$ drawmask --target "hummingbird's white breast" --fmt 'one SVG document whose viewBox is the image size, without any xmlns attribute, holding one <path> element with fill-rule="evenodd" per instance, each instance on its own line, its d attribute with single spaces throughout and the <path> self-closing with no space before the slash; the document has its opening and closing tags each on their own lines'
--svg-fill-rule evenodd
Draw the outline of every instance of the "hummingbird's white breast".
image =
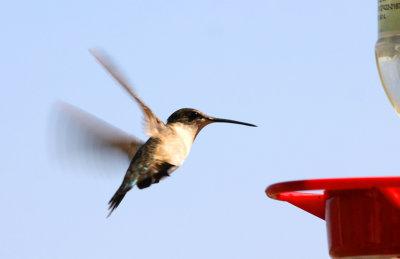
<svg viewBox="0 0 400 259">
<path fill-rule="evenodd" d="M 155 158 L 167 162 L 176 166 L 180 166 L 184 161 L 189 153 L 191 147 L 196 136 L 198 131 L 198 127 L 181 123 L 174 123 L 167 126 L 169 130 L 160 136 L 161 142 L 156 153 Z"/>
</svg>

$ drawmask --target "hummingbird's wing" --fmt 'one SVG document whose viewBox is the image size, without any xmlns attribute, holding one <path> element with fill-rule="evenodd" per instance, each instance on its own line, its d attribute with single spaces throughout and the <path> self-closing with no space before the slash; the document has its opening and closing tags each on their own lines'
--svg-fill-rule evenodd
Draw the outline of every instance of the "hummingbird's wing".
<svg viewBox="0 0 400 259">
<path fill-rule="evenodd" d="M 154 114 L 148 106 L 146 106 L 133 90 L 133 89 L 116 69 L 112 64 L 109 59 L 107 59 L 104 55 L 100 55 L 98 51 L 90 50 L 91 53 L 104 68 L 112 75 L 129 94 L 133 97 L 140 106 L 143 112 L 145 121 L 145 134 L 151 137 L 157 137 L 161 132 L 165 130 L 166 128 L 165 124 Z"/>
<path fill-rule="evenodd" d="M 109 156 L 112 151 L 117 151 L 130 161 L 133 157 L 143 142 L 131 135 L 121 130 L 70 104 L 60 102 L 58 105 L 60 110 L 58 118 L 59 122 L 63 125 L 59 124 L 58 129 L 59 130 L 58 135 L 64 143 L 61 143 L 59 148 L 64 148 L 71 152 L 86 152 L 86 155 L 94 155 L 103 160 Z M 61 136 L 63 131 L 68 136 Z"/>
</svg>

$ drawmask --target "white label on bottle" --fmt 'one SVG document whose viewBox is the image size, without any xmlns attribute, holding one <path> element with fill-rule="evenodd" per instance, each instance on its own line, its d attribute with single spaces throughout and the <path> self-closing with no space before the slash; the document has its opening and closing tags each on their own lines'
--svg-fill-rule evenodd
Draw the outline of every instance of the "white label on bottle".
<svg viewBox="0 0 400 259">
<path fill-rule="evenodd" d="M 400 0 L 378 0 L 378 15 L 379 33 L 383 32 L 394 31 L 400 31 Z"/>
</svg>

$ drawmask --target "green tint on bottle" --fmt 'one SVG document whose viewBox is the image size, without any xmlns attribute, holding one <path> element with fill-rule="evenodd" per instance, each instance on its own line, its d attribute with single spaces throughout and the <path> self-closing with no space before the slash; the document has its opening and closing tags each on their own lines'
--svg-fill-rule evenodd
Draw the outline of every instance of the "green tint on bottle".
<svg viewBox="0 0 400 259">
<path fill-rule="evenodd" d="M 378 15 L 379 33 L 385 32 L 396 31 L 400 31 L 400 0 L 378 0 Z"/>
<path fill-rule="evenodd" d="M 379 72 L 382 84 L 389 99 L 398 114 L 400 115 L 400 0 L 378 0 L 378 25 L 379 31 L 378 40 L 375 47 L 376 59 Z"/>
</svg>

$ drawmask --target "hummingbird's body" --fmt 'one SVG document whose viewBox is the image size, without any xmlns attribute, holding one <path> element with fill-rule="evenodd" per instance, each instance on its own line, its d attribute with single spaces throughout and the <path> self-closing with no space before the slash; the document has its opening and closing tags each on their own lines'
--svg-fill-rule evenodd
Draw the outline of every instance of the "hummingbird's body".
<svg viewBox="0 0 400 259">
<path fill-rule="evenodd" d="M 144 114 L 146 133 L 150 138 L 144 143 L 128 135 L 117 131 L 109 126 L 107 126 L 107 137 L 102 137 L 99 131 L 99 122 L 87 116 L 80 116 L 84 123 L 93 125 L 85 125 L 93 132 L 105 142 L 106 146 L 115 147 L 124 152 L 131 160 L 125 176 L 121 185 L 109 202 L 110 215 L 118 206 L 127 192 L 135 186 L 141 189 L 146 188 L 155 183 L 168 176 L 180 166 L 184 162 L 197 135 L 203 127 L 211 123 L 218 122 L 223 122 L 240 124 L 250 126 L 256 126 L 252 124 L 231 120 L 217 118 L 209 116 L 197 110 L 189 108 L 185 108 L 177 110 L 170 116 L 165 124 L 140 100 L 132 89 L 104 58 L 92 51 L 93 56 L 98 60 L 138 103 Z M 110 137 L 110 132 L 114 132 L 117 137 Z"/>
<path fill-rule="evenodd" d="M 163 137 L 152 137 L 148 139 L 146 143 L 142 145 L 133 158 L 129 166 L 124 179 L 120 187 L 113 197 L 110 202 L 110 207 L 112 210 L 117 207 L 126 193 L 135 185 L 140 189 L 146 188 L 155 183 L 168 176 L 182 164 L 188 154 L 194 139 L 190 134 L 179 134 L 181 128 L 174 125 L 172 127 L 168 123 Z"/>
<path fill-rule="evenodd" d="M 135 185 L 140 189 L 147 188 L 153 183 L 157 183 L 162 179 L 168 176 L 180 166 L 184 162 L 197 135 L 203 127 L 212 122 L 211 119 L 218 120 L 222 120 L 210 117 L 194 109 L 185 108 L 179 110 L 172 114 L 164 128 L 157 132 L 156 136 L 150 137 L 146 143 L 141 146 L 133 158 L 128 169 L 122 184 L 110 201 L 110 205 L 111 213 L 119 204 L 126 193 Z"/>
</svg>

